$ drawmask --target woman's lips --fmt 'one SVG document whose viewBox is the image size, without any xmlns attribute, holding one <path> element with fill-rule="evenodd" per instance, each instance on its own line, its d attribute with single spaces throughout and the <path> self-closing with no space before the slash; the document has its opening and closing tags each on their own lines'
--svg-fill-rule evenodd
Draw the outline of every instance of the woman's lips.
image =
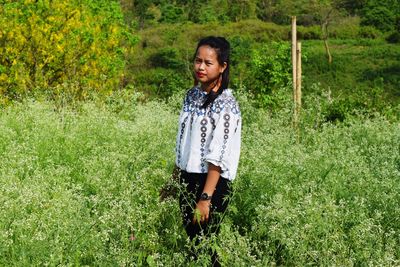
<svg viewBox="0 0 400 267">
<path fill-rule="evenodd" d="M 204 77 L 206 75 L 204 73 L 196 72 L 197 77 L 200 78 Z"/>
</svg>

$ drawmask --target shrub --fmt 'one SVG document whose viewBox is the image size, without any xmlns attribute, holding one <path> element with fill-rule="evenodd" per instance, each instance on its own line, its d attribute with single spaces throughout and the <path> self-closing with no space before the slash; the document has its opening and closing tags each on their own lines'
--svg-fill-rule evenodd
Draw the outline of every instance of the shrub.
<svg viewBox="0 0 400 267">
<path fill-rule="evenodd" d="M 161 13 L 160 22 L 169 23 L 173 23 L 180 22 L 184 20 L 184 12 L 182 8 L 177 6 L 173 4 L 166 4 L 161 7 Z"/>
<path fill-rule="evenodd" d="M 359 34 L 360 37 L 363 38 L 377 39 L 378 38 L 382 35 L 380 31 L 374 27 L 370 26 L 362 26 L 364 27 L 360 27 Z"/>
<path fill-rule="evenodd" d="M 197 8 L 194 10 L 193 14 L 189 14 L 189 20 L 195 23 L 199 23 L 201 24 L 218 21 L 219 19 L 219 15 L 215 8 L 209 4 L 207 3 L 201 5 Z M 224 18 L 227 19 L 226 15 Z"/>
<path fill-rule="evenodd" d="M 230 38 L 229 37 L 229 41 L 231 46 L 231 53 L 230 57 L 232 66 L 233 65 L 238 65 L 245 60 L 247 55 L 251 52 L 252 47 L 252 43 L 251 38 L 240 35 L 236 35 Z"/>
<path fill-rule="evenodd" d="M 278 90 L 287 86 L 291 79 L 291 71 L 290 48 L 287 43 L 283 43 L 273 42 L 259 49 L 255 49 L 252 54 L 251 65 L 251 72 L 250 76 L 246 81 L 246 87 L 251 90 L 259 101 L 260 105 L 264 106 L 271 104 L 269 94 L 275 90 Z"/>
<path fill-rule="evenodd" d="M 400 43 L 400 32 L 397 31 L 392 33 L 386 38 L 387 42 L 392 43 Z"/>
<path fill-rule="evenodd" d="M 321 39 L 321 30 L 319 26 L 315 26 L 305 27 L 299 26 L 297 29 L 297 35 L 298 39 L 309 40 L 315 39 L 317 40 Z M 289 34 L 291 37 L 291 32 Z"/>
<path fill-rule="evenodd" d="M 256 9 L 257 9 L 255 1 L 247 1 L 235 0 L 231 0 L 230 3 L 231 4 L 229 9 L 228 10 L 227 15 L 230 19 L 232 21 L 239 21 L 239 20 L 255 18 L 256 16 Z"/>
<path fill-rule="evenodd" d="M 190 86 L 187 78 L 183 73 L 178 73 L 174 70 L 170 69 L 158 68 L 153 68 L 137 74 L 134 81 L 135 87 L 146 94 L 147 96 L 160 98 L 165 100 L 176 92 L 183 90 L 187 90 Z"/>
<path fill-rule="evenodd" d="M 177 69 L 175 70 L 183 69 L 185 66 L 185 62 L 184 62 L 179 58 L 179 54 L 177 48 L 167 47 L 159 50 L 152 55 L 150 56 L 149 60 L 152 66 L 157 67 L 172 69 Z"/>
<path fill-rule="evenodd" d="M 125 49 L 123 46 L 126 41 L 131 45 L 138 40 L 128 33 L 123 24 L 123 18 L 118 1 L 88 1 L 84 4 L 79 1 L 56 1 L 9 1 L 0 7 L 0 23 L 2 27 L 0 31 L 0 92 L 6 99 L 13 99 L 32 91 L 39 90 L 47 90 L 52 94 L 56 94 L 53 88 L 66 83 L 78 84 L 78 90 L 70 93 L 78 98 L 85 97 L 88 89 L 106 93 L 117 87 L 123 74 Z"/>
<path fill-rule="evenodd" d="M 361 19 L 361 25 L 368 26 L 373 26 L 378 29 L 385 32 L 392 30 L 394 25 L 394 20 L 395 20 L 393 12 L 391 10 L 384 6 L 378 5 L 374 5 L 365 9 L 364 12 L 365 12 Z"/>
<path fill-rule="evenodd" d="M 395 27 L 398 32 L 400 32 L 400 16 L 398 16 L 397 18 L 396 16 Z"/>
</svg>

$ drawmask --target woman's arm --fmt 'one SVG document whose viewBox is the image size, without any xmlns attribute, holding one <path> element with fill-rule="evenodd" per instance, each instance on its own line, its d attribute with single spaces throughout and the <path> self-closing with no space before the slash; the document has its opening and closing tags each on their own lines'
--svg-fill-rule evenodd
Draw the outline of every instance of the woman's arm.
<svg viewBox="0 0 400 267">
<path fill-rule="evenodd" d="M 214 165 L 210 162 L 208 165 L 208 172 L 207 179 L 205 185 L 203 189 L 203 193 L 207 193 L 210 196 L 212 196 L 215 190 L 217 184 L 220 178 L 221 168 L 218 166 Z M 196 207 L 196 211 L 194 214 L 193 223 L 197 223 L 198 219 L 202 222 L 208 221 L 209 217 L 210 208 L 211 202 L 211 200 L 199 200 L 197 203 Z"/>
</svg>

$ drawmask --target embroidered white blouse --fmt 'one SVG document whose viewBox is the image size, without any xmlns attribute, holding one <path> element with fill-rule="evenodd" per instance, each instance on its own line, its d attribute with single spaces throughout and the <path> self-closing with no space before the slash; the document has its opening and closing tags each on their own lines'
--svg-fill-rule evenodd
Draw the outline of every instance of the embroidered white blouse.
<svg viewBox="0 0 400 267">
<path fill-rule="evenodd" d="M 193 173 L 208 173 L 208 163 L 221 167 L 221 176 L 232 181 L 236 175 L 239 160 L 241 136 L 241 115 L 238 104 L 230 89 L 226 89 L 205 109 L 201 107 L 207 97 L 207 93 L 201 90 L 199 86 L 195 86 L 187 92 L 179 120 L 179 128 L 176 143 L 176 165 L 181 169 Z"/>
</svg>

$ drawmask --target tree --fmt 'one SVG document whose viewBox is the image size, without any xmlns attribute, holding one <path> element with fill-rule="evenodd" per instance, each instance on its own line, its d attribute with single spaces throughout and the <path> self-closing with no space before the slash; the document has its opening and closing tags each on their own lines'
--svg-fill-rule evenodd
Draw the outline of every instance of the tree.
<svg viewBox="0 0 400 267">
<path fill-rule="evenodd" d="M 148 17 L 148 9 L 152 3 L 152 1 L 150 0 L 134 0 L 134 11 L 136 15 L 138 18 L 139 29 L 143 29 L 145 24 L 145 21 Z"/>
<path fill-rule="evenodd" d="M 329 27 L 331 23 L 337 20 L 345 14 L 344 10 L 340 8 L 340 0 L 299 0 L 294 3 L 291 1 L 286 0 L 282 0 L 278 5 L 278 9 L 282 10 L 286 10 L 286 14 L 294 15 L 299 17 L 299 21 L 307 21 L 307 23 L 317 24 L 321 27 L 322 35 L 322 39 L 323 39 L 328 62 L 329 64 L 332 63 L 332 57 L 329 46 L 328 42 L 329 36 Z"/>
<path fill-rule="evenodd" d="M 368 1 L 369 0 L 341 0 L 336 2 L 339 8 L 343 8 L 344 9 L 351 15 L 356 15 L 361 13 L 361 11 L 366 5 Z"/>
<path fill-rule="evenodd" d="M 119 4 L 115 1 L 102 0 L 83 4 L 78 1 L 68 1 L 54 0 L 52 1 L 21 1 L 6 3 L 0 8 L 0 78 L 0 93 L 3 97 L 12 99 L 36 90 L 48 91 L 51 96 L 67 93 L 77 98 L 85 97 L 88 89 L 106 93 L 117 87 L 120 83 L 124 68 L 124 42 L 134 43 L 138 40 L 130 35 L 123 24 L 122 15 Z"/>
<path fill-rule="evenodd" d="M 257 1 L 257 17 L 262 20 L 265 21 L 272 21 L 273 19 L 276 14 L 276 4 L 277 0 L 261 0 Z"/>
<path fill-rule="evenodd" d="M 160 22 L 169 23 L 174 23 L 179 22 L 185 20 L 184 16 L 184 12 L 182 7 L 178 5 L 174 4 L 166 3 L 168 4 L 161 5 L 161 15 Z"/>
<path fill-rule="evenodd" d="M 228 7 L 229 5 L 228 15 L 232 21 L 238 21 L 242 19 L 256 18 L 256 3 L 255 1 L 247 0 L 228 0 Z"/>
<path fill-rule="evenodd" d="M 361 20 L 361 25 L 364 25 L 373 26 L 378 29 L 384 32 L 385 32 L 389 31 L 393 29 L 395 24 L 395 15 L 393 12 L 393 10 L 381 5 L 375 5 L 371 4 L 364 8 L 363 11 L 363 16 Z"/>
</svg>

